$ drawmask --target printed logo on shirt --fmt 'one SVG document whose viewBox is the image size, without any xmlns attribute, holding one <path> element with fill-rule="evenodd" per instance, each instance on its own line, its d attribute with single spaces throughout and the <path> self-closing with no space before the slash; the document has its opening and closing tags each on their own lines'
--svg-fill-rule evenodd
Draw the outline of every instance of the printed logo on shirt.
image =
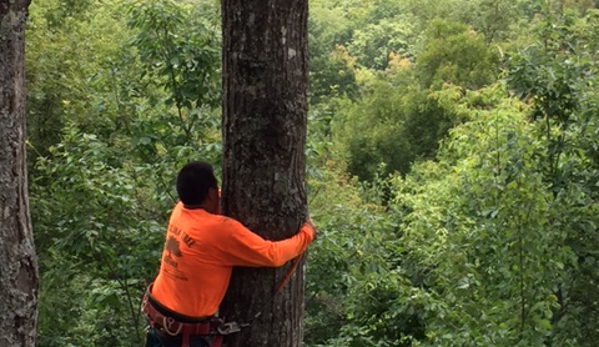
<svg viewBox="0 0 599 347">
<path fill-rule="evenodd" d="M 187 234 L 180 229 L 175 226 L 171 225 L 172 226 L 169 226 L 168 232 L 173 234 L 174 235 L 181 238 L 183 242 L 188 246 L 186 247 L 191 247 L 195 242 L 196 241 Z"/>
<path fill-rule="evenodd" d="M 172 257 L 173 255 L 177 257 L 181 257 L 182 255 L 180 250 L 179 241 L 178 241 L 173 237 L 169 237 L 165 244 L 165 250 L 169 252 L 169 253 L 168 257 Z"/>
<path fill-rule="evenodd" d="M 178 263 L 174 257 L 181 258 L 182 254 L 180 248 L 180 243 L 174 236 L 169 236 L 166 242 L 165 241 L 163 263 L 166 265 L 164 269 L 166 274 L 170 276 L 180 280 L 186 281 L 188 280 L 184 273 L 177 269 Z"/>
<path fill-rule="evenodd" d="M 188 247 L 192 247 L 196 241 L 185 232 L 178 227 L 173 225 L 169 225 L 168 230 L 168 237 L 164 245 L 163 262 L 166 266 L 164 268 L 166 274 L 178 280 L 187 281 L 188 279 L 184 272 L 178 270 L 178 263 L 177 258 L 183 258 L 183 253 L 181 250 L 181 243 Z"/>
</svg>

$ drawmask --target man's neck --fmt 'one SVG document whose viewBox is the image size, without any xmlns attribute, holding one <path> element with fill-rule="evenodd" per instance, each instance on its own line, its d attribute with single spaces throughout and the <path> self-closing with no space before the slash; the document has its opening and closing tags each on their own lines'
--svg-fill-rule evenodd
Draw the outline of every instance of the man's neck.
<svg viewBox="0 0 599 347">
<path fill-rule="evenodd" d="M 209 211 L 208 210 L 205 205 L 206 204 L 191 205 L 183 204 L 184 208 L 192 210 L 203 209 L 207 211 Z"/>
</svg>

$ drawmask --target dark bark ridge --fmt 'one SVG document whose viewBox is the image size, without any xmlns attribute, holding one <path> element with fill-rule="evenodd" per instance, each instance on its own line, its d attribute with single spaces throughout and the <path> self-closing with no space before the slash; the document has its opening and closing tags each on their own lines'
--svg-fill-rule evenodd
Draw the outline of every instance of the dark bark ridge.
<svg viewBox="0 0 599 347">
<path fill-rule="evenodd" d="M 24 27 L 29 1 L 17 0 L 1 0 L 0 5 L 0 261 L 3 265 L 0 269 L 0 346 L 31 347 L 35 345 L 36 312 L 38 280 L 36 260 L 28 208 L 25 144 L 24 73 Z"/>
</svg>

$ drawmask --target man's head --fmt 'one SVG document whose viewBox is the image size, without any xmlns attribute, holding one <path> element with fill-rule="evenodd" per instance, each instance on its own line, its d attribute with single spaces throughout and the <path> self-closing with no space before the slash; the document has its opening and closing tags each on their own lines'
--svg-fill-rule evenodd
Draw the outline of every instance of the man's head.
<svg viewBox="0 0 599 347">
<path fill-rule="evenodd" d="M 185 165 L 180 171 L 177 178 L 176 187 L 179 198 L 186 207 L 201 207 L 212 213 L 218 212 L 219 200 L 217 181 L 211 165 L 205 162 L 193 161 Z"/>
</svg>

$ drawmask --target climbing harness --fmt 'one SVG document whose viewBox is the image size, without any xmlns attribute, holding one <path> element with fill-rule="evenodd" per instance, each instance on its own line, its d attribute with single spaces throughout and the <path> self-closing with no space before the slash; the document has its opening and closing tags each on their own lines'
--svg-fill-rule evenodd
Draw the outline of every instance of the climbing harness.
<svg viewBox="0 0 599 347">
<path fill-rule="evenodd" d="M 208 317 L 201 319 L 194 319 L 191 321 L 184 320 L 160 305 L 151 295 L 152 284 L 150 284 L 147 289 L 142 300 L 141 309 L 148 319 L 150 326 L 156 330 L 162 331 L 170 336 L 181 336 L 182 340 L 182 347 L 190 347 L 189 342 L 189 338 L 194 335 L 207 336 L 214 336 L 209 347 L 222 347 L 223 336 L 235 332 L 230 326 L 221 319 L 217 317 Z"/>
<path fill-rule="evenodd" d="M 179 319 L 173 317 L 179 315 L 170 314 L 168 309 L 161 306 L 151 295 L 151 290 L 153 283 L 151 283 L 147 289 L 142 300 L 141 309 L 148 319 L 150 326 L 155 329 L 159 329 L 167 334 L 171 336 L 181 336 L 182 340 L 182 347 L 190 347 L 189 343 L 189 339 L 191 335 L 214 336 L 209 347 L 221 347 L 222 345 L 224 336 L 239 332 L 244 328 L 249 327 L 253 321 L 263 315 L 261 310 L 243 323 L 231 322 L 226 322 L 221 318 L 213 316 L 202 319 L 196 322 L 183 322 Z M 273 302 L 277 294 L 279 294 L 291 277 L 302 259 L 303 253 L 297 257 L 293 259 L 290 267 L 283 278 L 277 285 L 270 301 Z"/>
</svg>

